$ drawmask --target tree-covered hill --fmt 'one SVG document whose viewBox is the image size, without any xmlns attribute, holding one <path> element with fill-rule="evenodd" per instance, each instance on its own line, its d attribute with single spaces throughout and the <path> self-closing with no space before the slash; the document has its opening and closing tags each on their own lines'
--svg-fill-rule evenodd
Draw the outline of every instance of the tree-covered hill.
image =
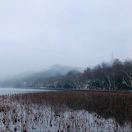
<svg viewBox="0 0 132 132">
<path fill-rule="evenodd" d="M 81 72 L 77 69 L 69 67 L 55 66 L 50 69 L 46 71 L 41 72 L 22 78 L 12 80 L 8 80 L 0 84 L 3 86 L 23 87 L 29 87 L 55 89 L 79 89 L 98 90 L 132 90 L 132 62 L 131 60 L 127 60 L 123 62 L 118 59 L 116 59 L 111 63 L 103 63 L 96 66 L 92 68 L 87 68 L 82 72 Z"/>
</svg>

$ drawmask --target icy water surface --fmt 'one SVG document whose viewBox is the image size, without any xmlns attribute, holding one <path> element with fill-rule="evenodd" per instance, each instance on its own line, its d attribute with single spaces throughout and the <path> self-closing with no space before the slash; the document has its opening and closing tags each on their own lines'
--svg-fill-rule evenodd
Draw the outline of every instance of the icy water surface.
<svg viewBox="0 0 132 132">
<path fill-rule="evenodd" d="M 33 89 L 33 88 L 0 88 L 0 95 L 12 95 L 12 94 L 35 93 L 35 92 L 47 92 L 52 90 L 47 90 L 47 89 L 39 89 L 37 88 L 35 89 L 35 88 Z M 52 91 L 53 91 L 53 90 Z"/>
</svg>

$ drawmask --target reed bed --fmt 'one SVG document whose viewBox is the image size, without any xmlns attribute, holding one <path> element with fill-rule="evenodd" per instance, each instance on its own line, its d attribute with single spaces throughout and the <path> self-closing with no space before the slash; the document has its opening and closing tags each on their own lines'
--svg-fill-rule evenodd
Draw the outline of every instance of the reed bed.
<svg viewBox="0 0 132 132">
<path fill-rule="evenodd" d="M 38 131 L 51 132 L 61 132 L 61 131 L 65 132 L 78 131 L 82 132 L 87 131 L 96 131 L 100 130 L 100 131 L 109 129 L 109 131 L 114 131 L 121 132 L 128 131 L 128 132 L 132 130 L 132 94 L 127 92 L 103 92 L 97 91 L 99 92 L 89 91 L 60 91 L 58 92 L 32 93 L 0 96 L 0 131 L 3 132 L 7 131 L 20 132 L 28 132 L 32 131 L 34 132 Z"/>
<path fill-rule="evenodd" d="M 63 91 L 61 92 L 53 92 L 39 93 L 21 94 L 12 96 L 11 99 L 14 101 L 18 100 L 17 101 L 27 105 L 35 104 L 39 105 L 48 104 L 46 105 L 51 105 L 55 108 L 59 106 L 60 107 L 67 106 L 72 109 L 75 110 L 81 110 L 83 109 L 88 111 L 91 113 L 96 113 L 104 118 L 115 118 L 117 122 L 122 123 L 128 121 L 132 122 L 132 94 L 127 92 L 120 93 L 120 92 L 97 92 L 90 91 L 92 92 L 84 91 Z"/>
</svg>

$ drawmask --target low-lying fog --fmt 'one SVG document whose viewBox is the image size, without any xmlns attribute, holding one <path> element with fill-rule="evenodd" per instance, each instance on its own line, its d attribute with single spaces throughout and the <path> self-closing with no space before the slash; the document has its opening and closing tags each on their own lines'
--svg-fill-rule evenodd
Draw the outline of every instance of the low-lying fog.
<svg viewBox="0 0 132 132">
<path fill-rule="evenodd" d="M 131 47 L 132 39 L 132 1 L 128 0 L 122 1 L 124 0 L 114 0 L 108 1 L 102 0 L 100 1 L 96 0 L 92 1 L 82 0 L 83 1 L 75 0 L 55 0 L 48 1 L 38 0 L 40 1 L 32 0 L 34 1 L 28 0 L 19 1 L 13 0 L 7 0 L 5 1 L 0 1 L 0 66 L 0 79 L 6 78 L 20 73 L 25 73 L 29 72 L 40 71 L 44 69 L 48 69 L 51 65 L 57 64 L 66 65 L 74 67 L 83 67 L 92 66 L 97 64 L 103 61 L 109 61 L 114 57 L 122 59 L 131 58 L 132 56 L 132 45 Z"/>
</svg>

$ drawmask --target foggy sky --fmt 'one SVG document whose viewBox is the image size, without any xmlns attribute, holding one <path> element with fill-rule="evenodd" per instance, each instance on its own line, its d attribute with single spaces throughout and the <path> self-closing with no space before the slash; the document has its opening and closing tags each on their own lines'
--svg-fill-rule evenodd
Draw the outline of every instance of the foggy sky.
<svg viewBox="0 0 132 132">
<path fill-rule="evenodd" d="M 0 77 L 4 77 L 8 75 L 11 75 L 27 71 L 38 70 L 43 69 L 55 64 L 72 65 L 70 66 L 81 67 L 92 66 L 97 64 L 103 61 L 111 61 L 112 55 L 117 58 L 123 59 L 128 58 L 132 59 L 132 0 L 2 0 L 0 2 Z"/>
</svg>

